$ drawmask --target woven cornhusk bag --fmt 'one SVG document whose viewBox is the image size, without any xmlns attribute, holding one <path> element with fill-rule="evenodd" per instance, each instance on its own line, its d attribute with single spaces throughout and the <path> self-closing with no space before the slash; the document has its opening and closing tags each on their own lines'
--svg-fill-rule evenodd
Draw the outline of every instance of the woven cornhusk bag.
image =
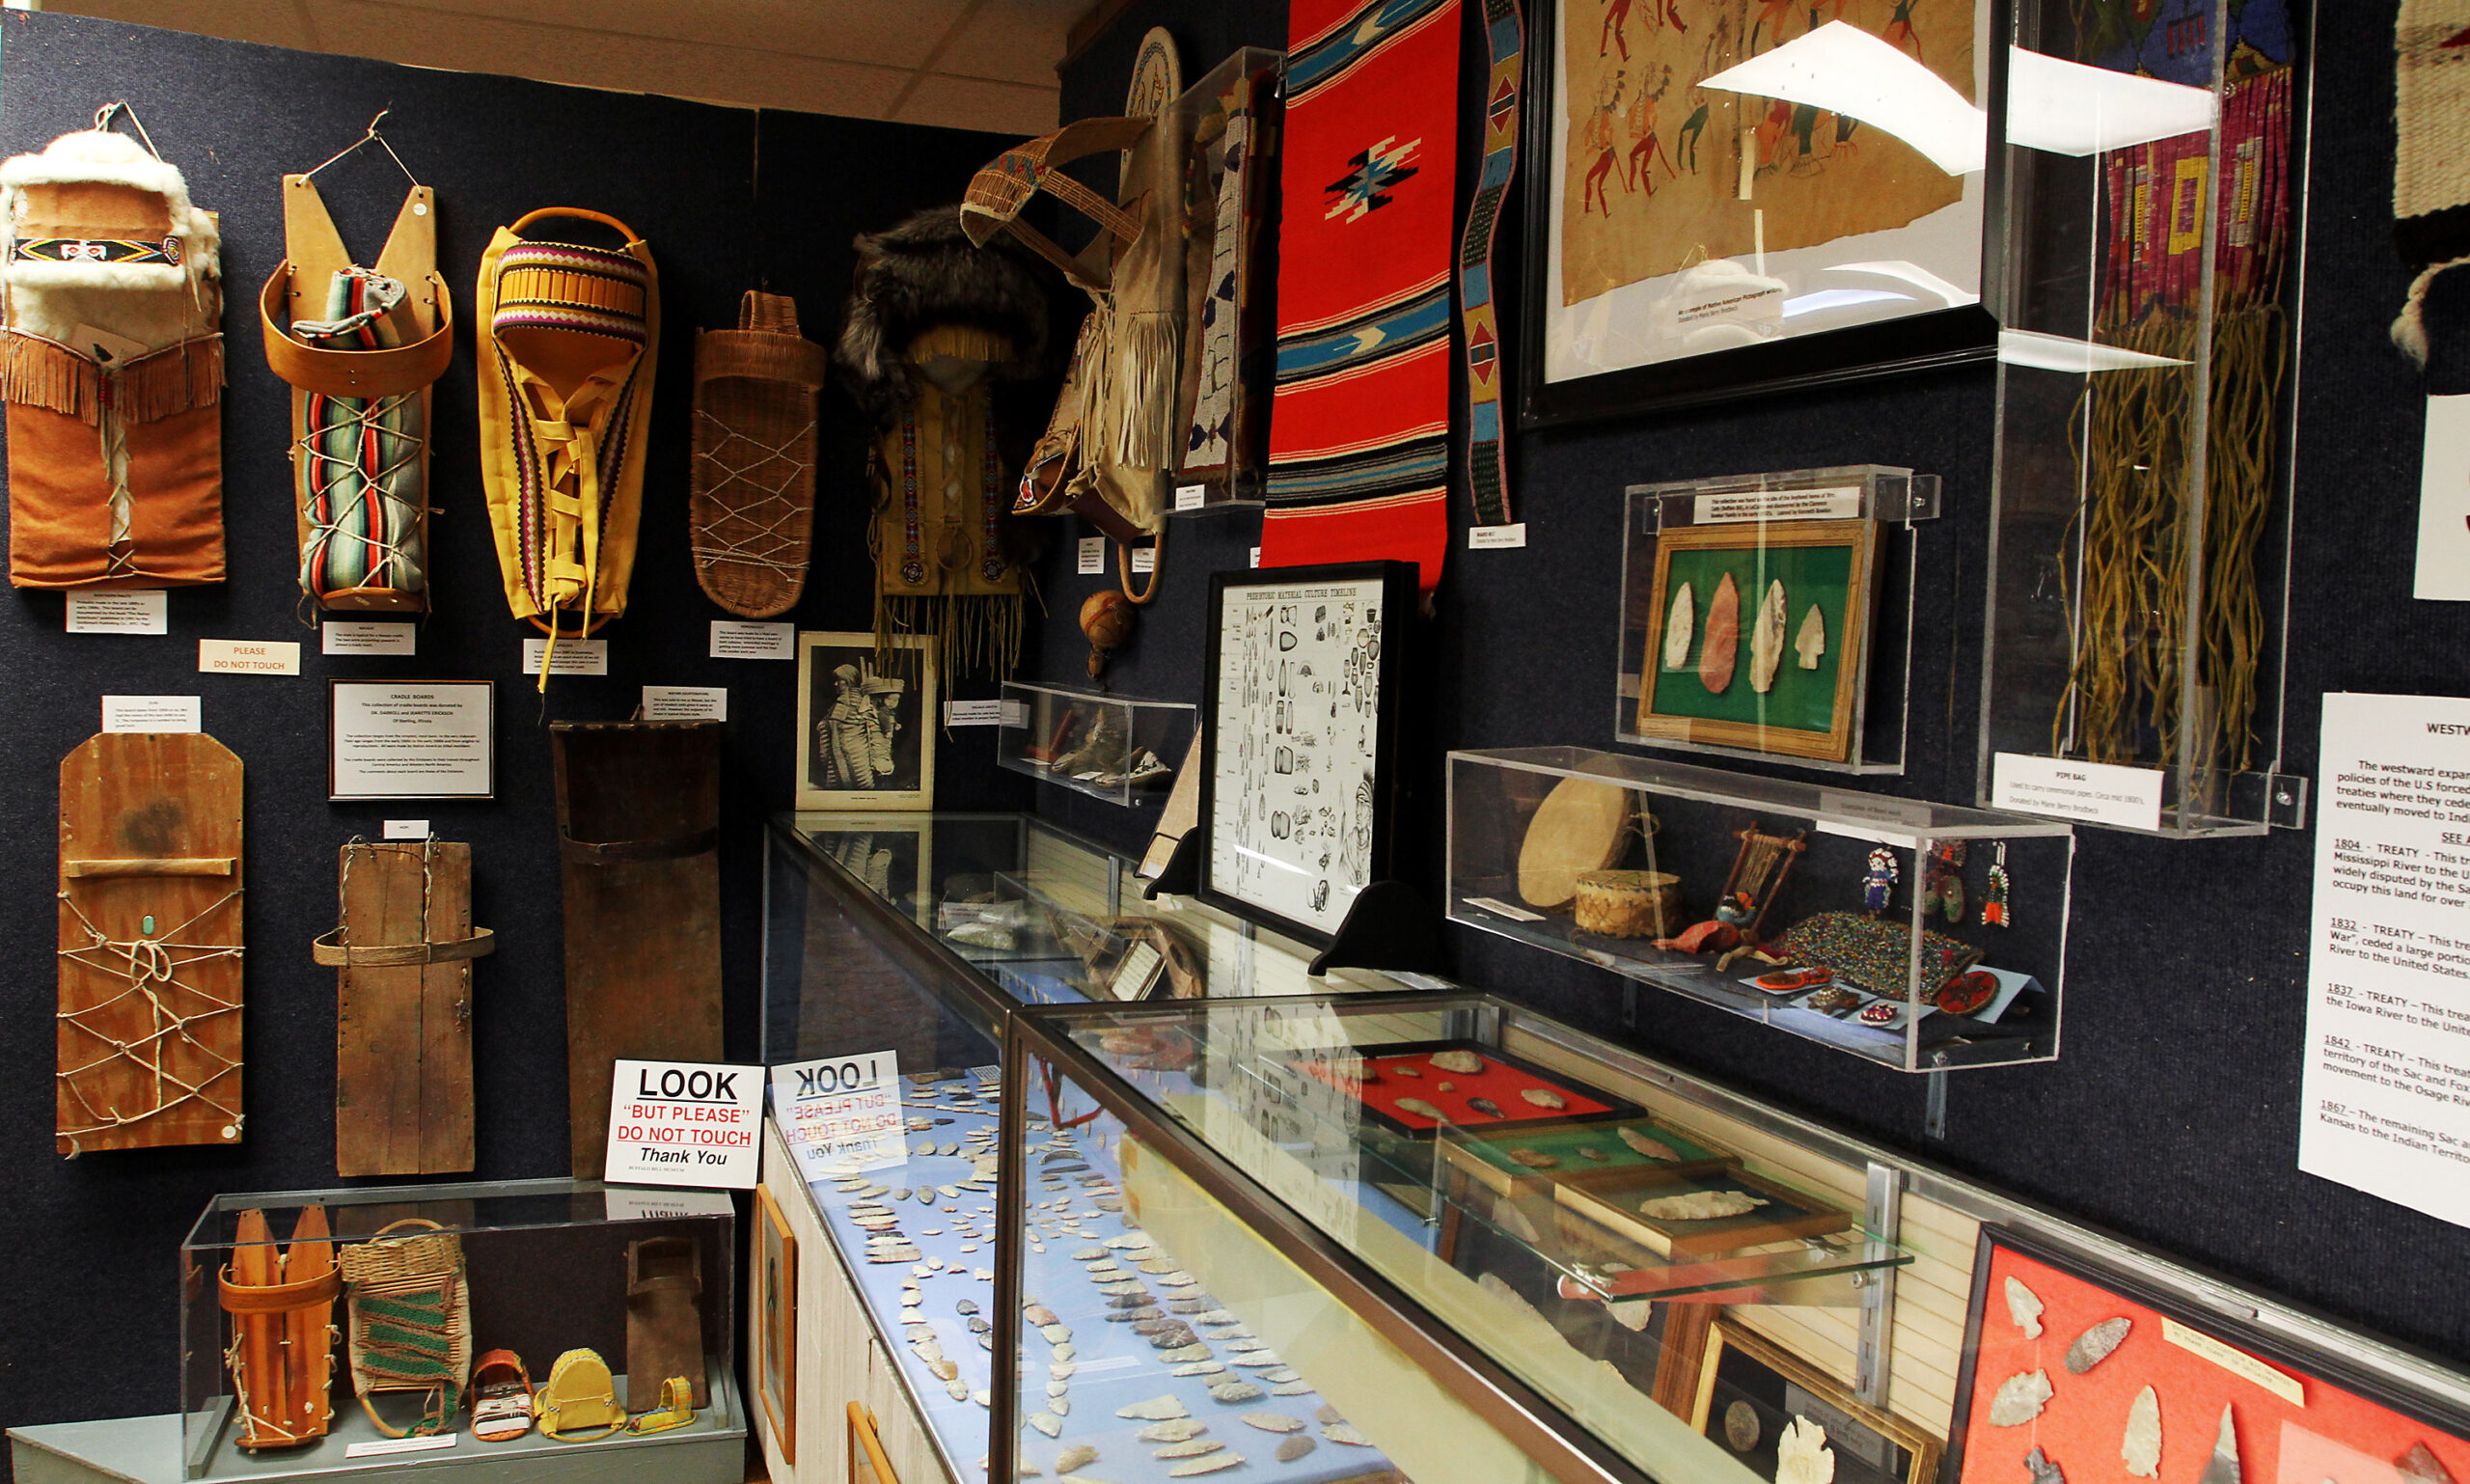
<svg viewBox="0 0 2470 1484">
<path fill-rule="evenodd" d="M 383 1227 L 371 1240 L 343 1248 L 337 1258 L 345 1285 L 347 1360 L 354 1387 L 372 1424 L 390 1437 L 427 1436 L 452 1428 L 471 1373 L 473 1347 L 469 1298 L 459 1239 L 432 1222 L 413 1217 Z M 428 1396 L 422 1421 L 405 1431 L 380 1419 L 371 1398 L 379 1392 L 415 1392 Z"/>
</svg>

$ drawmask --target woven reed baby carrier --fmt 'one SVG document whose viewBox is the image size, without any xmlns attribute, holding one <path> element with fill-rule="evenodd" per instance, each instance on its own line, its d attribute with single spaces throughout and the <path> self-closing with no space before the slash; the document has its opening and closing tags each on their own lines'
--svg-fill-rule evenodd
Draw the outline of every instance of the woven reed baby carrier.
<svg viewBox="0 0 2470 1484">
<path fill-rule="evenodd" d="M 816 393 L 825 379 L 829 360 L 824 346 L 802 336 L 795 302 L 790 297 L 750 290 L 744 294 L 736 329 L 699 332 L 696 347 L 690 523 L 696 579 L 707 596 L 727 611 L 749 618 L 771 618 L 797 604 L 810 564 L 816 457 Z"/>
<path fill-rule="evenodd" d="M 658 279 L 647 245 L 621 222 L 599 212 L 561 207 L 536 210 L 497 232 L 481 261 L 476 296 L 483 481 L 507 595 L 512 612 L 553 637 L 588 634 L 623 613 L 635 557 L 659 329 Z M 624 239 L 619 250 L 524 237 L 524 232 L 557 218 L 598 223 Z M 539 681 L 544 690 L 551 662 L 544 661 Z"/>
<path fill-rule="evenodd" d="M 414 184 L 372 269 L 356 266 L 309 175 L 284 177 L 286 257 L 260 294 L 261 330 L 269 365 L 292 389 L 291 450 L 301 591 L 321 609 L 343 612 L 424 612 L 427 607 L 427 476 L 430 387 L 453 360 L 452 298 L 436 271 L 436 217 L 433 191 Z"/>
<path fill-rule="evenodd" d="M 40 153 L 14 156 L 0 166 L 6 327 L 0 329 L 0 394 L 7 401 L 11 583 L 33 589 L 155 588 L 219 582 L 225 577 L 220 420 L 224 377 L 218 224 L 191 204 L 181 173 L 138 141 L 107 130 L 119 103 L 97 112 L 95 129 L 63 135 Z"/>
<path fill-rule="evenodd" d="M 371 1423 L 389 1437 L 428 1436 L 452 1428 L 471 1373 L 473 1347 L 469 1299 L 460 1239 L 430 1221 L 414 1217 L 386 1225 L 369 1241 L 343 1248 L 338 1261 L 346 1289 L 348 1363 L 355 1390 Z M 380 1392 L 412 1392 L 424 1397 L 422 1416 L 411 1428 L 399 1430 L 380 1417 L 372 1399 Z"/>
</svg>

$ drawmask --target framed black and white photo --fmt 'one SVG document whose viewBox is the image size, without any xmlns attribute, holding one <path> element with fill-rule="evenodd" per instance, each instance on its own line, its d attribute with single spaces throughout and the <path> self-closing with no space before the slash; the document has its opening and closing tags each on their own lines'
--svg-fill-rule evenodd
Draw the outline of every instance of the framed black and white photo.
<svg viewBox="0 0 2470 1484">
<path fill-rule="evenodd" d="M 924 811 L 933 809 L 935 732 L 933 709 L 938 684 L 933 653 L 923 636 L 892 636 L 888 662 L 879 659 L 875 637 L 867 632 L 801 632 L 799 637 L 799 698 L 797 808 L 842 811 Z"/>
<path fill-rule="evenodd" d="M 1669 0 L 1538 0 L 1529 14 L 1524 127 L 1526 209 L 1519 384 L 1521 426 L 1528 427 L 1798 388 L 1990 357 L 1998 326 L 1985 303 L 2003 208 L 2004 0 L 1906 0 L 1851 8 L 1734 0 L 1693 4 L 1686 25 Z"/>
<path fill-rule="evenodd" d="M 1212 577 L 1203 728 L 1201 896 L 1308 943 L 1328 946 L 1365 886 L 1389 874 L 1402 644 L 1416 593 L 1413 563 L 1379 563 L 1219 572 Z"/>
<path fill-rule="evenodd" d="M 329 798 L 331 802 L 477 799 L 494 798 L 494 681 L 414 681 L 332 679 L 329 696 Z"/>
</svg>

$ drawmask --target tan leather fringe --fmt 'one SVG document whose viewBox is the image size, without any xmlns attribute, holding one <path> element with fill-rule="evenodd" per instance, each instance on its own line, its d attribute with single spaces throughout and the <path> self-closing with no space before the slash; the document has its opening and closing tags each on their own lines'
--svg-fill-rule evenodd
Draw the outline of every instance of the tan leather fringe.
<svg viewBox="0 0 2470 1484">
<path fill-rule="evenodd" d="M 130 424 L 143 424 L 218 402 L 224 375 L 221 335 L 200 337 L 137 360 L 110 377 L 117 387 L 105 397 L 106 372 L 99 365 L 54 341 L 18 331 L 0 334 L 0 398 L 13 404 L 42 407 L 97 426 L 104 402 L 111 401 Z"/>
</svg>

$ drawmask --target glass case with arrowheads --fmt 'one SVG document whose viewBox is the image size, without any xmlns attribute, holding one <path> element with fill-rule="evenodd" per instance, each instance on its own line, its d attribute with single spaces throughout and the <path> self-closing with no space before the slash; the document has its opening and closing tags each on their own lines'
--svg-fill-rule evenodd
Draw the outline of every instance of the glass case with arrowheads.
<svg viewBox="0 0 2470 1484">
<path fill-rule="evenodd" d="M 566 1179 L 216 1195 L 182 1244 L 183 1477 L 218 1479 L 400 1469 L 403 1455 L 454 1448 L 508 1458 L 569 1449 L 660 1448 L 660 1476 L 695 1484 L 738 1484 L 748 1423 L 734 1375 L 734 1207 L 725 1193 L 620 1189 Z"/>
</svg>

